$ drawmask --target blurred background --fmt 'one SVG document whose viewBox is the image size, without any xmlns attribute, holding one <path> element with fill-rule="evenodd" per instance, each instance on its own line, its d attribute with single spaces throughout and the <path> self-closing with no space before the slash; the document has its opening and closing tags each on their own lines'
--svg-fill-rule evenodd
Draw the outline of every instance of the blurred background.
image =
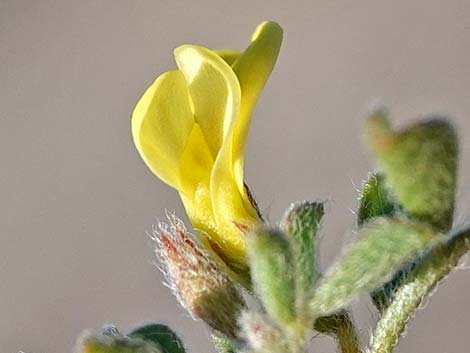
<svg viewBox="0 0 470 353">
<path fill-rule="evenodd" d="M 374 164 L 362 141 L 364 113 L 368 105 L 378 97 L 387 105 L 397 126 L 409 123 L 423 113 L 436 112 L 451 116 L 461 136 L 461 163 L 456 222 L 470 218 L 470 1 L 338 1 L 234 1 L 110 0 L 102 1 L 0 0 L 0 352 L 69 353 L 80 331 L 113 322 L 123 331 L 150 320 L 167 323 L 183 336 L 191 352 L 213 352 L 204 326 L 191 320 L 162 283 L 163 277 L 153 265 L 152 245 L 144 233 L 168 208 L 184 219 L 185 215 L 177 194 L 151 174 L 134 149 L 130 133 L 130 115 L 137 100 L 157 75 L 175 67 L 171 50 L 181 43 L 193 43 L 215 48 L 226 47 L 245 48 L 256 25 L 267 18 L 278 21 L 286 31 L 279 62 L 256 108 L 246 156 L 246 179 L 266 216 L 275 223 L 292 200 L 328 200 L 322 233 L 322 267 L 332 262 L 351 233 L 358 194 L 357 189 Z M 469 351 L 470 272 L 458 270 L 444 283 L 410 324 L 406 337 L 400 342 L 397 352 L 458 353 Z M 365 343 L 377 313 L 366 297 L 353 307 Z M 312 342 L 312 352 L 334 352 L 332 340 L 318 335 Z"/>
</svg>

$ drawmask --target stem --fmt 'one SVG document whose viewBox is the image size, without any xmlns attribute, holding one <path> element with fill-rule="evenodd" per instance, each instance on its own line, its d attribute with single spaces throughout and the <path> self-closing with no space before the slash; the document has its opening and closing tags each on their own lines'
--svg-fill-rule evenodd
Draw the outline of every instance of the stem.
<svg viewBox="0 0 470 353">
<path fill-rule="evenodd" d="M 343 323 L 339 328 L 337 334 L 337 340 L 340 347 L 342 353 L 360 353 L 362 352 L 358 338 L 356 330 L 352 322 L 348 321 Z"/>
<path fill-rule="evenodd" d="M 456 231 L 446 243 L 438 245 L 423 257 L 410 274 L 408 280 L 399 288 L 395 294 L 392 302 L 384 312 L 378 323 L 370 343 L 370 353 L 388 353 L 392 352 L 400 336 L 406 328 L 406 324 L 420 306 L 423 300 L 426 296 L 441 280 L 445 278 L 458 263 L 461 257 L 470 250 L 470 229 L 467 228 Z"/>
<path fill-rule="evenodd" d="M 339 313 L 317 319 L 315 322 L 315 329 L 320 332 L 332 336 L 336 339 L 342 353 L 362 353 L 362 352 L 355 326 L 346 310 Z"/>
</svg>

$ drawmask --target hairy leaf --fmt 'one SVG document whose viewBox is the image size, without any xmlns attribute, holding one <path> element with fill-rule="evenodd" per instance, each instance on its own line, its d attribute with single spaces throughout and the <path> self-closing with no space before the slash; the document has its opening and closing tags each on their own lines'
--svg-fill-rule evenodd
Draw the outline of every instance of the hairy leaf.
<svg viewBox="0 0 470 353">
<path fill-rule="evenodd" d="M 294 260 L 295 280 L 297 309 L 304 312 L 304 306 L 308 298 L 311 296 L 314 285 L 319 276 L 316 255 L 317 251 L 316 240 L 316 235 L 319 228 L 321 219 L 324 213 L 324 208 L 322 203 L 314 202 L 301 202 L 303 203 L 293 204 L 286 212 L 281 223 L 283 230 L 288 234 Z"/>
<path fill-rule="evenodd" d="M 370 353 L 387 353 L 392 352 L 400 336 L 404 331 L 409 320 L 420 306 L 423 300 L 435 287 L 444 278 L 453 270 L 463 255 L 470 251 L 470 228 L 466 227 L 453 231 L 445 243 L 438 243 L 431 250 L 425 254 L 410 274 L 405 282 L 398 290 L 394 297 L 393 301 L 384 312 L 378 323 L 370 344 Z"/>
<path fill-rule="evenodd" d="M 379 166 L 385 174 L 394 194 L 407 212 L 418 219 L 429 223 L 441 230 L 447 231 L 452 224 L 454 205 L 458 149 L 458 143 L 454 128 L 444 119 L 440 117 L 434 117 L 396 132 L 392 130 L 385 111 L 377 110 L 369 118 L 367 124 L 367 132 L 369 144 L 376 155 Z"/>
<path fill-rule="evenodd" d="M 434 233 L 432 229 L 422 223 L 416 223 L 404 218 L 377 218 L 359 230 L 359 236 L 357 240 L 345 249 L 343 256 L 332 266 L 321 280 L 311 303 L 313 312 L 317 315 L 325 315 L 330 314 L 346 306 L 361 293 L 371 291 L 391 279 L 395 272 L 401 268 L 403 264 L 431 245 L 443 238 Z"/>
<path fill-rule="evenodd" d="M 289 243 L 284 234 L 277 230 L 266 228 L 261 228 L 251 233 L 248 238 L 248 255 L 254 289 L 258 295 L 270 317 L 278 324 L 290 322 L 294 319 L 294 299 L 295 292 L 293 274 L 293 267 Z"/>
</svg>

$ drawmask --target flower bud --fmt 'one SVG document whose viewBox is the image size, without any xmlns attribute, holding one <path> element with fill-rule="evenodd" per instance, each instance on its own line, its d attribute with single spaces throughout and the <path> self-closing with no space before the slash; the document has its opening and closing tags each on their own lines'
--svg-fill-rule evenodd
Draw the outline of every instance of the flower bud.
<svg viewBox="0 0 470 353">
<path fill-rule="evenodd" d="M 239 289 L 223 270 L 220 264 L 201 247 L 188 232 L 182 221 L 173 215 L 168 215 L 169 224 L 159 223 L 153 238 L 156 242 L 156 253 L 162 265 L 161 271 L 165 274 L 168 285 L 182 306 L 191 314 L 194 319 L 201 319 L 212 328 L 221 332 L 231 338 L 236 338 L 237 320 L 240 312 L 245 304 Z"/>
<path fill-rule="evenodd" d="M 416 219 L 429 223 L 441 231 L 447 231 L 452 226 L 455 196 L 458 149 L 458 143 L 455 129 L 445 118 L 438 116 L 433 116 L 401 130 L 392 129 L 385 110 L 379 108 L 369 116 L 366 125 L 366 132 L 369 145 L 376 156 L 379 166 L 395 196 L 406 212 Z"/>
</svg>

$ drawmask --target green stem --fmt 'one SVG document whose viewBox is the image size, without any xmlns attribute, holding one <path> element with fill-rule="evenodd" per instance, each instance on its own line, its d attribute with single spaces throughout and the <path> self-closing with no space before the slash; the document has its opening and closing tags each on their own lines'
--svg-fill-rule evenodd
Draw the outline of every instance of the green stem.
<svg viewBox="0 0 470 353">
<path fill-rule="evenodd" d="M 394 296 L 392 303 L 387 307 L 378 323 L 370 343 L 370 353 L 388 353 L 392 352 L 400 336 L 406 328 L 406 324 L 420 306 L 423 300 L 426 296 L 458 263 L 461 257 L 470 250 L 470 229 L 466 228 L 455 232 L 445 244 L 441 244 L 437 246 L 424 256 L 411 273 L 408 280 L 399 288 Z"/>
<path fill-rule="evenodd" d="M 362 353 L 362 352 L 355 326 L 346 310 L 339 313 L 320 318 L 315 321 L 315 329 L 318 331 L 334 337 L 336 339 L 342 353 Z"/>
</svg>

